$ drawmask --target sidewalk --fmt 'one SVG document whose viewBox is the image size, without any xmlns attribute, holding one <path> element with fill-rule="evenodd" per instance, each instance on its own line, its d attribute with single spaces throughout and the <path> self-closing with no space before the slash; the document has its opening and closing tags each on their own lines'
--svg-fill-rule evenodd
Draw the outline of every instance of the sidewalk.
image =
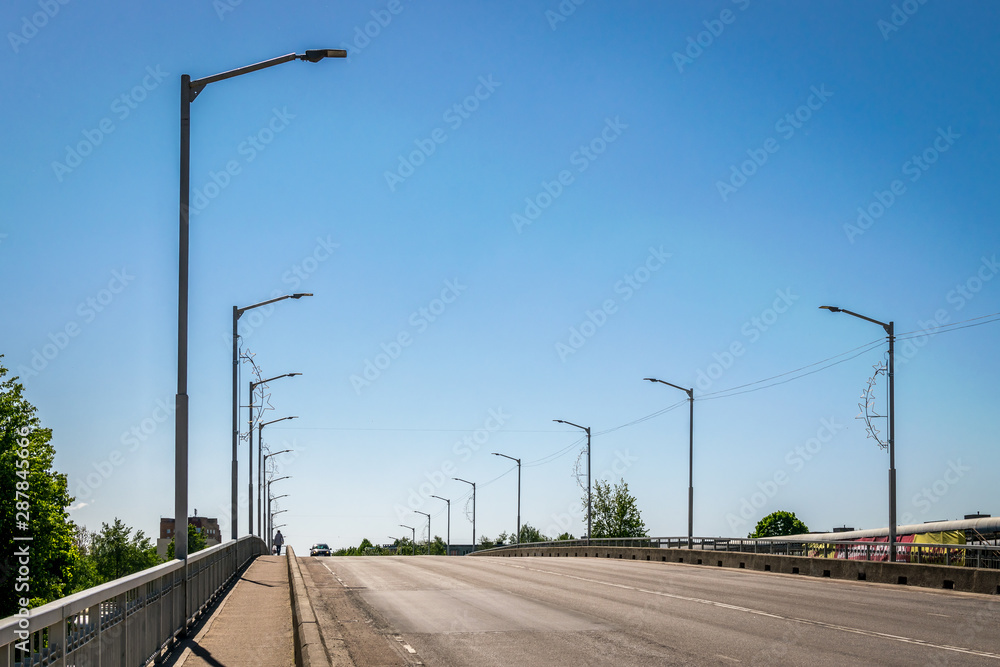
<svg viewBox="0 0 1000 667">
<path fill-rule="evenodd" d="M 211 617 L 192 639 L 183 642 L 183 650 L 176 660 L 167 662 L 176 667 L 291 667 L 294 663 L 294 654 L 288 571 L 286 556 L 259 556 L 245 572 Z"/>
</svg>

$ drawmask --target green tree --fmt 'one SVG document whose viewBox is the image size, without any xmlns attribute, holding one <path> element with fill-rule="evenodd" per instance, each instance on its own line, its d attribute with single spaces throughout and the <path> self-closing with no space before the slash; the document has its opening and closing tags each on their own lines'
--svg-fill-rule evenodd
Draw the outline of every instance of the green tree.
<svg viewBox="0 0 1000 667">
<path fill-rule="evenodd" d="M 447 546 L 444 540 L 439 536 L 435 536 L 434 540 L 431 544 L 431 555 L 447 555 Z"/>
<path fill-rule="evenodd" d="M 776 511 L 762 518 L 757 524 L 754 532 L 749 534 L 748 538 L 757 538 L 804 534 L 809 532 L 808 527 L 791 512 L 783 511 Z"/>
<path fill-rule="evenodd" d="M 204 537 L 193 524 L 188 523 L 188 554 L 190 555 L 206 548 L 206 541 Z M 175 554 L 175 539 L 172 537 L 170 543 L 168 544 L 166 556 L 167 560 L 173 559 Z M 139 530 L 139 535 L 143 532 Z"/>
<path fill-rule="evenodd" d="M 94 534 L 84 526 L 78 526 L 75 531 L 74 538 L 75 549 L 78 557 L 76 566 L 74 570 L 69 593 L 75 593 L 98 585 L 102 582 L 98 575 L 92 553 L 92 546 Z"/>
<path fill-rule="evenodd" d="M 154 546 L 141 530 L 137 530 L 133 536 L 132 529 L 116 517 L 112 525 L 102 524 L 102 530 L 92 538 L 92 556 L 96 571 L 101 580 L 105 582 L 129 575 L 154 566 L 161 562 Z"/>
<path fill-rule="evenodd" d="M 550 541 L 550 538 L 540 533 L 538 529 L 526 523 L 521 526 L 521 528 L 518 543 L 522 543 L 543 542 Z"/>
<path fill-rule="evenodd" d="M 576 539 L 572 534 L 568 532 L 564 532 L 557 537 L 556 540 L 559 541 L 575 540 Z"/>
<path fill-rule="evenodd" d="M 593 490 L 593 512 L 592 529 L 594 538 L 637 537 L 647 537 L 647 532 L 635 499 L 629 492 L 627 484 L 624 480 L 612 487 L 609 482 L 597 480 Z M 585 494 L 582 500 L 586 516 L 587 498 Z"/>
<path fill-rule="evenodd" d="M 9 379 L 0 354 L 0 546 L 0 618 L 17 613 L 21 598 L 28 599 L 32 608 L 70 593 L 74 571 L 80 557 L 74 544 L 75 526 L 69 518 L 67 508 L 74 501 L 68 492 L 66 476 L 52 469 L 55 450 L 51 443 L 52 431 L 42 427 L 34 406 L 24 398 L 24 389 L 15 376 Z M 27 581 L 17 581 L 20 554 L 26 547 L 28 554 L 30 573 Z M 30 541 L 15 541 L 15 537 L 31 537 Z"/>
</svg>

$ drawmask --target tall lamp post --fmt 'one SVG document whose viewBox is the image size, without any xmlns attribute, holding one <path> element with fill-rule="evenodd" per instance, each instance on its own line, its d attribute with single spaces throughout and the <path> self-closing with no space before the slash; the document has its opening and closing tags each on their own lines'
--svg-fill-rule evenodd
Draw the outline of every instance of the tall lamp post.
<svg viewBox="0 0 1000 667">
<path fill-rule="evenodd" d="M 432 497 L 443 500 L 447 503 L 447 551 L 446 555 L 451 555 L 450 552 L 450 500 L 436 495 L 430 495 Z"/>
<path fill-rule="evenodd" d="M 592 532 L 592 504 L 591 481 L 591 431 L 590 427 L 586 427 L 562 420 L 553 420 L 554 422 L 566 424 L 584 430 L 587 437 L 587 474 L 588 478 L 587 487 L 588 509 L 587 516 L 588 529 L 587 534 L 587 543 L 589 546 Z"/>
<path fill-rule="evenodd" d="M 473 514 L 472 523 L 473 527 L 472 538 L 472 550 L 476 551 L 476 543 L 475 539 L 476 533 L 476 484 L 472 482 L 459 478 L 453 478 L 453 480 L 463 482 L 472 486 Z"/>
<path fill-rule="evenodd" d="M 897 526 L 896 509 L 896 474 L 894 454 L 894 343 L 895 339 L 894 328 L 894 322 L 885 323 L 836 306 L 820 306 L 820 308 L 835 313 L 841 312 L 878 325 L 886 331 L 888 338 L 888 391 L 889 395 L 888 400 L 889 405 L 888 416 L 889 488 L 889 562 L 896 562 L 896 530 Z"/>
<path fill-rule="evenodd" d="M 187 392 L 188 342 L 189 241 L 190 157 L 190 105 L 208 84 L 213 83 L 297 59 L 316 62 L 329 57 L 346 57 L 346 50 L 323 49 L 319 50 L 308 50 L 302 55 L 290 54 L 226 72 L 192 81 L 189 74 L 181 75 L 180 104 L 179 233 L 178 292 L 178 324 L 177 391 L 175 402 L 175 522 L 185 526 L 187 518 L 188 482 L 189 398 Z M 187 530 L 176 531 L 175 557 L 180 560 L 187 560 Z"/>
<path fill-rule="evenodd" d="M 287 449 L 267 454 L 263 456 L 263 461 L 259 467 L 259 471 L 266 469 L 267 459 L 273 456 L 294 451 L 291 449 Z M 267 502 L 265 516 L 267 516 L 270 511 L 270 505 L 272 498 L 270 497 L 269 486 L 265 495 L 264 489 L 259 486 L 258 491 L 259 496 L 267 495 Z M 262 536 L 266 542 L 270 542 L 270 522 L 265 527 L 265 532 Z"/>
<path fill-rule="evenodd" d="M 271 527 L 273 523 L 273 515 L 271 512 L 271 503 L 276 500 L 287 497 L 290 494 L 284 494 L 272 497 L 268 496 L 267 509 L 267 522 L 266 527 L 267 535 L 265 539 L 267 545 L 270 551 L 272 545 L 271 532 Z"/>
<path fill-rule="evenodd" d="M 248 472 L 248 535 L 253 535 L 253 511 L 254 507 L 253 496 L 253 477 L 252 473 L 253 467 L 253 445 L 254 413 L 253 396 L 255 389 L 259 386 L 280 378 L 297 376 L 302 374 L 297 372 L 284 374 L 256 382 L 250 381 L 249 387 L 248 442 L 249 440 Z"/>
<path fill-rule="evenodd" d="M 407 528 L 412 531 L 411 544 L 411 555 L 415 555 L 415 528 L 406 525 L 400 524 L 401 527 Z"/>
<path fill-rule="evenodd" d="M 414 512 L 423 515 L 427 517 L 428 525 L 427 555 L 430 555 L 431 545 L 430 547 L 432 537 L 431 532 L 431 515 L 422 511 L 414 510 Z"/>
<path fill-rule="evenodd" d="M 270 498 L 271 494 L 271 485 L 276 482 L 291 478 L 290 475 L 273 479 L 267 482 L 266 489 L 267 494 Z M 276 528 L 272 525 L 269 529 L 268 534 L 269 532 L 268 539 L 269 545 L 272 540 L 272 531 Z"/>
<path fill-rule="evenodd" d="M 258 469 L 257 498 L 257 536 L 264 538 L 261 515 L 263 499 L 263 471 L 266 460 L 271 454 L 263 456 L 263 448 L 262 431 L 265 426 L 278 422 L 298 418 L 297 416 L 289 416 L 258 424 Z M 291 450 L 282 450 L 286 452 Z"/>
<path fill-rule="evenodd" d="M 688 389 L 665 381 L 653 378 L 644 378 L 645 381 L 663 384 L 685 392 L 687 394 L 689 402 L 689 477 L 688 500 L 688 548 L 693 549 L 693 404 L 694 400 L 693 393 L 693 388 Z"/>
<path fill-rule="evenodd" d="M 232 361 L 233 365 L 232 376 L 232 473 L 231 496 L 231 536 L 234 541 L 238 538 L 237 511 L 238 500 L 237 496 L 238 476 L 238 441 L 239 437 L 238 414 L 238 369 L 239 365 L 238 354 L 238 321 L 244 312 L 286 299 L 299 299 L 305 296 L 314 296 L 310 293 L 296 293 L 282 296 L 242 308 L 233 307 L 232 331 Z"/>
<path fill-rule="evenodd" d="M 504 457 L 516 462 L 518 470 L 518 480 L 517 503 L 517 543 L 520 544 L 521 532 L 521 514 L 520 510 L 521 502 L 521 459 L 494 452 L 493 455 Z"/>
</svg>

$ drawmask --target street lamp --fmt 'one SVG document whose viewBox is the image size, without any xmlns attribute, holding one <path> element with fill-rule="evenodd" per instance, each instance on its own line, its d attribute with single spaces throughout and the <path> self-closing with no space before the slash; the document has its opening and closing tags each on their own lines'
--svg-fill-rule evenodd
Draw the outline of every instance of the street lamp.
<svg viewBox="0 0 1000 667">
<path fill-rule="evenodd" d="M 448 515 L 447 524 L 447 555 L 451 555 L 450 552 L 450 499 L 443 498 L 443 497 L 431 494 L 431 497 L 436 498 L 443 500 L 447 503 L 447 517 Z"/>
<path fill-rule="evenodd" d="M 406 525 L 400 524 L 401 527 L 407 528 L 412 531 L 411 544 L 411 555 L 415 555 L 415 528 Z"/>
<path fill-rule="evenodd" d="M 293 451 L 292 449 L 286 449 L 264 455 L 262 464 L 258 467 L 260 471 L 266 469 L 267 459 L 276 455 Z M 265 533 L 264 537 L 265 541 L 269 541 L 270 527 L 269 529 L 270 523 L 269 521 L 265 527 Z M 267 498 L 266 516 L 270 511 L 270 504 L 272 500 L 268 491 Z M 263 496 L 264 489 L 258 485 L 258 495 Z"/>
<path fill-rule="evenodd" d="M 253 467 L 253 422 L 254 418 L 253 409 L 253 394 L 256 387 L 277 379 L 301 375 L 301 373 L 295 372 L 280 375 L 256 382 L 250 381 L 249 386 L 248 440 L 249 442 L 248 473 L 248 535 L 253 535 L 253 477 L 252 473 Z"/>
<path fill-rule="evenodd" d="M 291 478 L 291 476 L 287 475 L 268 481 L 266 485 L 266 491 L 269 498 L 271 494 L 270 488 L 272 484 L 276 482 Z M 276 528 L 272 525 L 269 529 L 268 542 L 270 547 L 272 531 Z"/>
<path fill-rule="evenodd" d="M 476 484 L 472 482 L 459 478 L 453 478 L 453 480 L 463 482 L 472 485 L 473 514 L 472 523 L 473 527 L 472 540 L 472 550 L 476 551 L 476 543 L 475 539 L 476 531 Z"/>
<path fill-rule="evenodd" d="M 516 462 L 518 469 L 518 481 L 517 504 L 517 543 L 520 544 L 521 530 L 521 514 L 520 510 L 521 488 L 521 459 L 494 452 L 493 455 L 504 457 Z"/>
<path fill-rule="evenodd" d="M 428 532 L 427 551 L 427 555 L 431 555 L 430 554 L 431 545 L 430 547 L 431 539 L 431 515 L 422 511 L 414 510 L 415 513 L 421 514 L 426 516 L 428 521 Z"/>
<path fill-rule="evenodd" d="M 265 540 L 270 550 L 271 544 L 271 527 L 273 523 L 273 516 L 271 513 L 271 503 L 274 501 L 288 496 L 290 494 L 284 494 L 272 497 L 268 496 L 267 509 L 267 518 L 266 531 L 267 535 Z"/>
<path fill-rule="evenodd" d="M 180 108 L 179 233 L 178 291 L 178 325 L 177 388 L 175 405 L 175 521 L 181 525 L 186 524 L 187 514 L 188 482 L 189 400 L 187 392 L 188 345 L 189 240 L 190 158 L 190 104 L 208 84 L 298 59 L 313 62 L 329 57 L 346 57 L 346 50 L 325 49 L 321 50 L 307 50 L 302 56 L 294 53 L 193 81 L 188 74 L 181 75 Z M 187 530 L 176 532 L 175 557 L 181 560 L 187 560 Z"/>
<path fill-rule="evenodd" d="M 242 308 L 233 307 L 232 332 L 232 361 L 233 365 L 232 376 L 232 473 L 231 496 L 231 534 L 233 541 L 238 538 L 237 516 L 238 452 L 239 429 L 238 424 L 238 321 L 244 312 L 286 299 L 299 299 L 305 296 L 314 296 L 310 293 L 296 293 L 282 296 Z"/>
<path fill-rule="evenodd" d="M 553 420 L 554 422 L 566 424 L 584 430 L 587 437 L 587 475 L 588 479 L 587 488 L 588 507 L 587 518 L 588 527 L 587 536 L 587 544 L 589 545 L 592 532 L 592 504 L 591 481 L 591 432 L 590 427 L 586 427 L 562 420 Z"/>
<path fill-rule="evenodd" d="M 261 510 L 263 499 L 263 470 L 267 457 L 262 454 L 263 446 L 262 433 L 264 426 L 278 422 L 298 418 L 297 416 L 289 416 L 258 424 L 258 470 L 257 499 L 257 536 L 263 537 L 261 521 Z M 287 452 L 291 450 L 283 450 Z"/>
<path fill-rule="evenodd" d="M 660 383 L 683 391 L 687 394 L 689 402 L 689 478 L 688 501 L 688 545 L 689 549 L 693 549 L 693 404 L 694 400 L 693 395 L 693 388 L 684 388 L 665 381 L 653 378 L 644 378 L 645 381 L 649 381 L 655 383 Z"/>
<path fill-rule="evenodd" d="M 888 440 L 889 464 L 889 562 L 895 562 L 896 550 L 896 471 L 894 461 L 894 348 L 895 335 L 894 330 L 894 322 L 885 323 L 848 310 L 833 306 L 820 306 L 820 308 L 835 313 L 841 312 L 878 325 L 886 331 L 888 338 L 888 401 L 889 405 L 888 416 Z"/>
</svg>

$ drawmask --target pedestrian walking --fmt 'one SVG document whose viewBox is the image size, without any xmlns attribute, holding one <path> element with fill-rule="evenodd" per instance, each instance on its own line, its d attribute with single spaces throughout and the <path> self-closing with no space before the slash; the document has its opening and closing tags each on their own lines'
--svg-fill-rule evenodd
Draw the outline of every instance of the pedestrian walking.
<svg viewBox="0 0 1000 667">
<path fill-rule="evenodd" d="M 281 548 L 283 544 L 284 540 L 283 536 L 280 530 L 278 530 L 275 535 L 273 541 L 274 546 L 276 550 L 276 555 L 281 555 Z"/>
</svg>

